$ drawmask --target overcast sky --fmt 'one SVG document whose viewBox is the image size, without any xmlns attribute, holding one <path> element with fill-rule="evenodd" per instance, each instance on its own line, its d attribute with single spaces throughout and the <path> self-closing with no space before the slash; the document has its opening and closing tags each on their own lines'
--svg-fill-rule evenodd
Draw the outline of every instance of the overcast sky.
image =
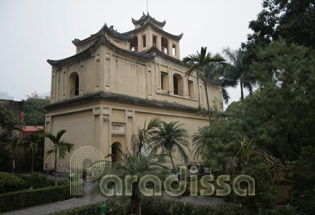
<svg viewBox="0 0 315 215">
<path fill-rule="evenodd" d="M 75 38 L 83 39 L 97 32 L 104 24 L 111 25 L 120 32 L 128 31 L 134 28 L 130 18 L 138 19 L 142 16 L 142 12 L 146 12 L 147 8 L 146 0 L 34 0 L 0 0 L 0 27 L 1 31 L 0 38 L 1 43 L 0 60 L 0 91 L 6 92 L 16 100 L 24 99 L 33 92 L 44 93 L 50 93 L 51 66 L 45 60 L 50 59 L 61 59 L 75 54 L 75 48 L 71 41 Z M 207 46 L 211 53 L 222 52 L 223 48 L 229 47 L 233 49 L 239 48 L 241 43 L 246 41 L 247 34 L 252 32 L 248 29 L 249 21 L 254 20 L 262 8 L 260 0 L 149 0 L 149 11 L 150 15 L 160 21 L 166 20 L 165 31 L 178 35 L 184 33 L 180 46 L 180 54 L 182 58 L 199 50 L 201 46 Z M 233 100 L 238 100 L 240 96 L 239 89 L 228 89 Z"/>
</svg>

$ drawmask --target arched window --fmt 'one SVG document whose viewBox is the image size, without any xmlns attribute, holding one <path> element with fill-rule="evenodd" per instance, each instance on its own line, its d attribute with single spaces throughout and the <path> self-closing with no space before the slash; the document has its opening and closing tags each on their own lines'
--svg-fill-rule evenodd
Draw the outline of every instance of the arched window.
<svg viewBox="0 0 315 215">
<path fill-rule="evenodd" d="M 71 73 L 69 80 L 70 88 L 70 96 L 72 97 L 74 96 L 78 96 L 79 94 L 79 76 L 76 72 L 72 72 L 74 73 Z"/>
<path fill-rule="evenodd" d="M 120 154 L 121 148 L 121 144 L 118 142 L 116 142 L 112 144 L 111 148 L 112 154 L 111 152 L 112 156 L 112 162 L 120 162 L 120 160 L 121 152 Z"/>
<path fill-rule="evenodd" d="M 174 74 L 173 77 L 173 82 L 174 94 L 177 95 L 181 95 L 182 97 L 183 93 L 183 80 L 182 76 L 178 74 Z"/>
<path fill-rule="evenodd" d="M 165 54 L 169 54 L 168 45 L 168 40 L 164 37 L 161 38 L 162 52 Z"/>
</svg>

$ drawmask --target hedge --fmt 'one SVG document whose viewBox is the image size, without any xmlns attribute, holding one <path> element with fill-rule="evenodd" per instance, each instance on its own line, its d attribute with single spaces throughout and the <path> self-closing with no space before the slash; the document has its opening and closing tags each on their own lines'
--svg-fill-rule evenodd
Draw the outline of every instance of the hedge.
<svg viewBox="0 0 315 215">
<path fill-rule="evenodd" d="M 255 214 L 238 207 L 234 203 L 226 204 L 222 204 L 215 207 L 192 204 L 158 198 L 143 198 L 141 205 L 141 211 L 143 215 L 171 215 L 175 214 L 186 215 L 248 215 Z M 106 201 L 71 209 L 53 213 L 49 215 L 100 215 L 100 208 L 101 204 L 106 203 L 108 210 L 105 215 L 125 215 L 129 214 L 129 207 L 130 205 L 128 200 L 116 199 L 108 199 Z M 290 206 L 279 206 L 271 210 L 265 211 L 261 214 L 266 215 L 296 215 L 296 211 Z"/>
<path fill-rule="evenodd" d="M 30 190 L 25 190 L 13 192 L 8 193 L 0 194 L 0 212 L 10 211 L 27 207 L 39 205 L 57 201 L 65 200 L 71 198 L 70 193 L 70 186 L 68 185 L 61 185 L 63 186 L 41 188 Z"/>
<path fill-rule="evenodd" d="M 20 190 L 27 189 L 28 188 L 28 184 L 23 180 L 16 176 L 12 174 L 4 172 L 0 172 L 0 194 L 3 193 L 11 192 Z"/>
</svg>

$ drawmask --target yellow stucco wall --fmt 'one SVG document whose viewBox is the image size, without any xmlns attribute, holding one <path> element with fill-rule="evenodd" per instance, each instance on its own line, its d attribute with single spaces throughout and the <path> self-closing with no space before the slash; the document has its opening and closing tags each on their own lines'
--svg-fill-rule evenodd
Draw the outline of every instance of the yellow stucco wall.
<svg viewBox="0 0 315 215">
<path fill-rule="evenodd" d="M 188 68 L 174 60 L 159 55 L 151 60 L 141 59 L 130 54 L 123 53 L 110 46 L 104 44 L 99 47 L 88 57 L 65 65 L 52 67 L 51 96 L 51 104 L 57 104 L 66 101 L 72 101 L 83 96 L 98 92 L 113 93 L 142 99 L 175 103 L 193 108 L 202 107 L 207 108 L 204 84 L 194 75 L 188 77 L 184 75 Z M 111 154 L 111 145 L 115 142 L 119 142 L 122 146 L 122 151 L 130 147 L 132 133 L 136 133 L 137 129 L 153 118 L 158 118 L 165 121 L 179 121 L 188 132 L 190 137 L 202 126 L 208 125 L 207 118 L 199 116 L 193 111 L 176 110 L 158 106 L 147 106 L 97 98 L 93 100 L 85 100 L 62 105 L 49 109 L 46 118 L 46 131 L 54 134 L 63 129 L 68 130 L 62 138 L 76 145 L 74 150 L 82 146 L 93 146 L 101 150 L 104 155 Z M 139 37 L 138 52 L 152 47 L 152 34 L 158 36 L 157 47 L 161 51 L 160 34 L 149 26 L 145 31 L 136 33 Z M 217 106 L 218 111 L 222 111 L 222 86 L 209 81 L 207 86 L 211 109 Z M 71 153 L 63 160 L 59 161 L 58 170 L 62 172 L 68 172 Z M 122 49 L 129 50 L 131 46 L 125 41 L 119 41 L 107 35 L 107 39 L 117 46 Z M 44 162 L 45 169 L 52 169 L 54 164 L 52 154 Z M 167 37 L 169 44 L 177 44 L 176 56 L 169 55 L 179 60 L 179 42 Z M 74 74 L 78 74 L 78 95 L 75 95 L 74 85 Z M 178 95 L 176 95 L 173 82 L 175 75 L 180 86 Z M 142 34 L 147 35 L 147 46 L 142 48 Z M 183 161 L 175 154 L 175 165 L 182 165 Z M 45 140 L 45 151 L 49 150 L 52 142 Z M 191 87 L 193 93 L 189 95 L 188 80 L 192 83 Z M 166 77 L 162 88 L 161 77 L 162 73 Z M 86 48 L 82 46 L 77 49 L 78 53 Z M 190 162 L 200 162 L 194 160 L 190 153 Z M 87 44 L 92 43 L 88 40 Z"/>
</svg>

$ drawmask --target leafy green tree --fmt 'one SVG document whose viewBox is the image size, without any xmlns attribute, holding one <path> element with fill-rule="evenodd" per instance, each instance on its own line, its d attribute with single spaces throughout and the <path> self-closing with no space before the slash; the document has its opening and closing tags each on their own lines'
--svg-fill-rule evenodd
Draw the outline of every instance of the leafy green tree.
<svg viewBox="0 0 315 215">
<path fill-rule="evenodd" d="M 23 143 L 23 144 L 26 149 L 31 151 L 31 174 L 33 174 L 34 170 L 34 157 L 38 151 L 40 146 L 44 144 L 44 130 L 39 130 L 34 133 L 32 133 L 29 135 L 29 139 L 25 140 Z"/>
<path fill-rule="evenodd" d="M 242 46 L 246 51 L 246 60 L 249 65 L 252 60 L 258 60 L 257 52 L 259 48 L 264 47 L 272 42 L 277 40 L 281 37 L 291 43 L 295 43 L 309 47 L 315 48 L 315 28 L 313 23 L 315 22 L 315 4 L 313 0 L 263 0 L 263 10 L 258 14 L 257 19 L 250 22 L 249 28 L 253 30 L 253 33 L 249 35 L 246 43 L 242 44 Z"/>
<path fill-rule="evenodd" d="M 255 74 L 258 79 L 259 89 L 255 95 L 248 99 L 246 107 L 247 120 L 251 120 L 257 128 L 254 132 L 259 137 L 255 139 L 259 141 L 274 154 L 278 157 L 287 160 L 295 160 L 301 151 L 302 147 L 313 143 L 315 139 L 315 133 L 312 131 L 315 125 L 313 119 L 315 116 L 315 93 L 314 89 L 315 79 L 315 50 L 294 44 L 287 44 L 284 40 L 280 40 L 272 43 L 267 47 L 261 50 L 257 55 L 261 60 L 252 62 L 251 69 Z"/>
<path fill-rule="evenodd" d="M 11 138 L 14 131 L 23 131 L 21 128 L 21 124 L 17 122 L 13 113 L 9 111 L 7 111 L 4 107 L 0 107 L 0 127 L 2 128 L 1 137 L 0 141 L 4 142 L 10 138 Z"/>
<path fill-rule="evenodd" d="M 272 184 L 272 179 L 271 175 L 269 171 L 269 167 L 261 157 L 252 158 L 250 163 L 245 169 L 245 174 L 250 176 L 254 178 L 255 182 L 255 196 L 247 196 L 239 197 L 235 195 L 235 202 L 241 205 L 244 211 L 250 214 L 263 214 L 264 211 L 276 207 L 277 194 Z"/>
<path fill-rule="evenodd" d="M 13 113 L 8 111 L 3 107 L 0 107 L 0 127 L 1 131 L 0 136 L 0 152 L 1 156 L 0 161 L 4 166 L 5 164 L 10 162 L 10 156 L 12 160 L 12 171 L 14 174 L 15 170 L 16 156 L 17 150 L 19 146 L 20 141 L 17 137 L 13 137 L 14 131 L 22 131 L 21 127 L 20 129 L 21 124 L 17 122 Z M 0 168 L 3 169 L 7 169 L 4 167 Z"/>
<path fill-rule="evenodd" d="M 28 96 L 28 97 L 24 102 L 24 106 L 25 110 L 24 121 L 26 125 L 37 125 L 44 126 L 45 124 L 45 117 L 46 111 L 44 107 L 48 105 L 50 103 L 49 98 L 48 96 L 37 94 L 36 92 Z"/>
<path fill-rule="evenodd" d="M 162 120 L 161 126 L 157 127 L 152 133 L 152 137 L 151 139 L 153 144 L 152 149 L 154 151 L 160 149 L 162 150 L 161 154 L 167 154 L 169 157 L 172 163 L 173 169 L 176 169 L 172 156 L 172 155 L 176 150 L 182 158 L 183 158 L 186 163 L 188 162 L 188 156 L 184 148 L 188 149 L 188 151 L 190 151 L 189 146 L 187 130 L 180 128 L 183 124 L 178 124 L 178 121 L 173 121 L 168 123 L 163 121 Z"/>
<path fill-rule="evenodd" d="M 292 174 L 293 172 L 293 185 L 291 191 L 291 202 L 294 206 L 298 208 L 299 214 L 303 215 L 312 214 L 315 210 L 315 155 L 314 157 L 315 151 L 315 146 L 310 146 L 303 148 L 299 158 L 293 165 Z"/>
<path fill-rule="evenodd" d="M 57 186 L 57 178 L 56 180 L 57 174 L 57 167 L 58 159 L 57 155 L 59 154 L 59 159 L 64 159 L 66 154 L 66 153 L 70 153 L 74 146 L 74 144 L 67 142 L 61 139 L 66 130 L 61 130 L 55 135 L 54 135 L 50 133 L 46 133 L 45 135 L 52 143 L 53 144 L 51 149 L 46 152 L 46 156 L 49 156 L 50 154 L 54 154 L 54 178 L 55 186 Z"/>
<path fill-rule="evenodd" d="M 201 155 L 205 163 L 209 164 L 214 168 L 221 169 L 225 167 L 230 157 L 234 156 L 236 148 L 237 143 L 242 137 L 242 125 L 240 120 L 236 120 L 227 118 L 227 120 L 223 120 L 213 121 L 210 126 L 204 127 L 199 129 L 193 136 L 194 153 L 195 157 Z"/>
<path fill-rule="evenodd" d="M 202 81 L 203 81 L 205 88 L 205 93 L 207 101 L 207 106 L 209 121 L 209 125 L 211 120 L 210 111 L 210 106 L 207 88 L 207 83 L 206 66 L 210 64 L 211 63 L 219 64 L 223 64 L 225 63 L 225 59 L 221 56 L 218 54 L 212 55 L 211 53 L 207 52 L 207 47 L 202 47 L 199 53 L 197 50 L 197 54 L 193 54 L 188 56 L 183 59 L 184 62 L 189 64 L 190 68 L 187 70 L 186 75 L 189 76 L 195 72 L 198 78 Z"/>
</svg>

